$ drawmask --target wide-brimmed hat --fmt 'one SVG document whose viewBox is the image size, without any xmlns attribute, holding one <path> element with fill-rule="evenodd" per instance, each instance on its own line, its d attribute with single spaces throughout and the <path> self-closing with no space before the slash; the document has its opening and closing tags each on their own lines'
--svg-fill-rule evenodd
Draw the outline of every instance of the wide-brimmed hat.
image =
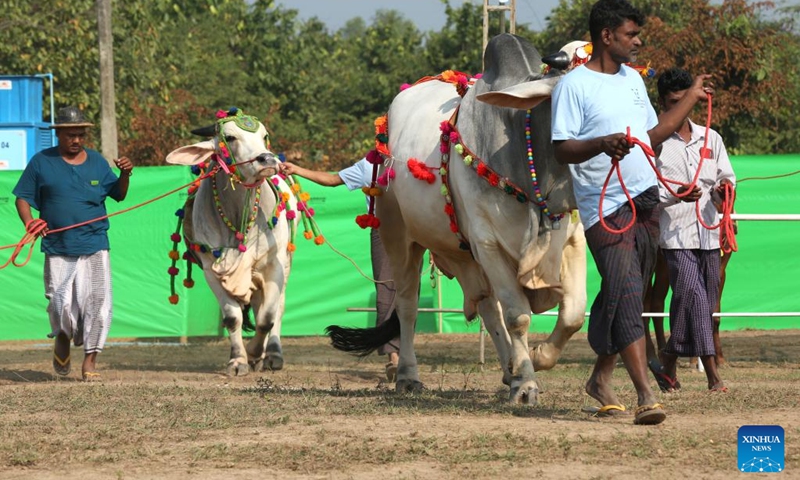
<svg viewBox="0 0 800 480">
<path fill-rule="evenodd" d="M 86 120 L 82 111 L 76 107 L 72 106 L 68 106 L 58 110 L 55 123 L 49 127 L 54 129 L 61 128 L 90 127 L 94 125 Z"/>
</svg>

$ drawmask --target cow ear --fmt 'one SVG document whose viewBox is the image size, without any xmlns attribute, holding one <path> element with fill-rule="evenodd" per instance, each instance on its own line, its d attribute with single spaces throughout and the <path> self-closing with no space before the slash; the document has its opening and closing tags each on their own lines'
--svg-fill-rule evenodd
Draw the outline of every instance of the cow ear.
<svg viewBox="0 0 800 480">
<path fill-rule="evenodd" d="M 554 87 L 560 79 L 562 75 L 558 75 L 520 84 L 498 91 L 479 94 L 476 98 L 481 101 L 493 105 L 521 109 L 529 109 L 533 108 L 543 101 L 549 98 Z"/>
<path fill-rule="evenodd" d="M 177 149 L 167 155 L 166 160 L 167 163 L 184 165 L 196 165 L 208 159 L 215 151 L 215 146 L 213 141 L 209 140 L 186 146 Z"/>
</svg>

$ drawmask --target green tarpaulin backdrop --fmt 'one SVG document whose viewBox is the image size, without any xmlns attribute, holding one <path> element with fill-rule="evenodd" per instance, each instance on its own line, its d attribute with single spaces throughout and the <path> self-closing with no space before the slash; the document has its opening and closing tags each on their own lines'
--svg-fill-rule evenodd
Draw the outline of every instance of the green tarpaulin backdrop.
<svg viewBox="0 0 800 480">
<path fill-rule="evenodd" d="M 198 268 L 193 272 L 196 285 L 191 290 L 178 286 L 179 305 L 168 303 L 170 234 L 174 232 L 177 218 L 173 215 L 185 200 L 185 190 L 111 219 L 110 233 L 114 299 L 114 319 L 111 338 L 137 338 L 221 335 L 219 309 Z M 340 324 L 361 327 L 373 324 L 374 314 L 347 312 L 347 308 L 374 306 L 374 286 L 357 271 L 354 263 L 370 276 L 369 233 L 359 228 L 353 219 L 364 211 L 364 198 L 360 191 L 348 192 L 344 187 L 324 188 L 302 180 L 302 187 L 309 192 L 321 231 L 331 245 L 318 246 L 300 237 L 288 286 L 283 332 L 285 336 L 320 335 L 328 324 Z M 739 221 L 738 249 L 729 266 L 723 302 L 725 312 L 800 312 L 800 222 Z M 29 264 L 21 268 L 10 266 L 0 271 L 0 340 L 44 339 L 49 330 L 42 280 L 43 257 L 38 244 Z M 741 182 L 738 188 L 737 213 L 800 213 L 800 175 L 766 180 L 754 179 Z M 144 202 L 190 182 L 192 178 L 185 167 L 137 168 L 125 203 L 106 202 L 110 213 Z M 735 157 L 732 163 L 739 179 L 770 176 L 800 170 L 800 155 Z M 13 245 L 24 232 L 15 210 L 12 190 L 21 172 L 0 172 L 0 246 Z M 461 308 L 462 296 L 456 282 L 442 277 L 439 281 L 431 280 L 428 268 L 422 274 L 421 307 Z M 467 325 L 461 314 L 421 314 L 417 331 L 478 332 L 479 324 Z M 723 318 L 722 329 L 767 329 L 800 328 L 800 318 Z M 589 255 L 587 290 L 590 303 L 598 291 L 599 280 Z M 550 332 L 556 318 L 536 315 L 530 331 Z M 0 264 L 5 263 L 13 249 L 0 249 Z M 184 275 L 185 262 L 181 262 L 180 280 Z"/>
</svg>

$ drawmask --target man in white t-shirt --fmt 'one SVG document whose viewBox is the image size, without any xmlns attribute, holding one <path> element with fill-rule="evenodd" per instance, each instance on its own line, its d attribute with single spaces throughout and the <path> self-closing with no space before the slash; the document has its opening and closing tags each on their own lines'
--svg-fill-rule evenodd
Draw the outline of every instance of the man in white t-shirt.
<svg viewBox="0 0 800 480">
<path fill-rule="evenodd" d="M 593 51 L 591 60 L 567 74 L 555 87 L 552 97 L 552 138 L 557 161 L 569 164 L 580 215 L 586 230 L 586 239 L 602 279 L 601 288 L 592 306 L 589 321 L 589 343 L 598 356 L 591 376 L 584 390 L 601 404 L 598 415 L 627 414 L 624 404 L 619 402 L 610 384 L 619 353 L 637 392 L 636 424 L 657 424 L 664 421 L 666 413 L 650 387 L 646 360 L 642 305 L 643 279 L 651 278 L 658 238 L 658 193 L 656 176 L 639 147 L 632 148 L 625 133 L 629 126 L 631 136 L 656 147 L 671 134 L 700 98 L 704 98 L 703 76 L 698 77 L 676 110 L 657 118 L 639 73 L 625 64 L 635 61 L 642 43 L 639 36 L 645 17 L 625 0 L 600 0 L 592 7 L 589 22 Z M 612 165 L 612 158 L 620 159 L 620 172 L 636 209 L 635 223 L 623 233 L 612 233 L 610 229 L 621 230 L 632 222 L 634 215 L 630 203 L 617 178 L 613 177 L 608 185 L 600 216 L 600 198 L 604 183 Z"/>
<path fill-rule="evenodd" d="M 334 187 L 345 184 L 350 191 L 370 186 L 372 179 L 373 166 L 364 158 L 354 164 L 336 173 L 323 172 L 306 169 L 290 162 L 283 162 L 281 172 L 287 175 L 297 175 L 323 186 Z M 380 325 L 396 314 L 392 306 L 395 294 L 395 288 L 393 282 L 388 282 L 393 278 L 387 255 L 380 239 L 377 229 L 371 229 L 371 256 L 373 272 L 373 276 L 376 281 L 376 325 Z M 389 381 L 395 382 L 399 357 L 399 339 L 395 339 L 378 348 L 378 354 L 388 355 L 389 361 L 386 366 L 386 376 Z"/>
</svg>

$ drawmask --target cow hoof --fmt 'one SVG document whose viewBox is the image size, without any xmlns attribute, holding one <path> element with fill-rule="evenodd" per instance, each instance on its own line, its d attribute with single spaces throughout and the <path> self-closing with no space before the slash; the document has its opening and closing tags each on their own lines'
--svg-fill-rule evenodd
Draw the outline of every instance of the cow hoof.
<svg viewBox="0 0 800 480">
<path fill-rule="evenodd" d="M 553 350 L 552 346 L 547 344 L 541 343 L 530 349 L 530 358 L 535 371 L 549 370 L 554 367 L 558 358 L 558 353 L 554 354 L 551 350 Z"/>
<path fill-rule="evenodd" d="M 411 393 L 418 393 L 423 390 L 424 386 L 421 381 L 415 380 L 407 380 L 409 379 L 402 380 L 398 379 L 396 383 L 396 393 L 400 394 Z"/>
<path fill-rule="evenodd" d="M 235 362 L 229 364 L 227 368 L 227 375 L 231 377 L 236 377 L 248 375 L 250 371 L 250 364 L 246 363 L 241 363 Z"/>
<path fill-rule="evenodd" d="M 267 370 L 276 371 L 283 369 L 284 361 L 282 356 L 280 353 L 276 353 L 272 352 L 274 353 L 270 353 L 263 363 L 262 372 Z"/>
<path fill-rule="evenodd" d="M 533 406 L 537 404 L 539 391 L 538 385 L 534 382 L 527 382 L 527 383 L 511 388 L 510 397 L 510 403 L 515 404 L 528 405 Z"/>
</svg>

